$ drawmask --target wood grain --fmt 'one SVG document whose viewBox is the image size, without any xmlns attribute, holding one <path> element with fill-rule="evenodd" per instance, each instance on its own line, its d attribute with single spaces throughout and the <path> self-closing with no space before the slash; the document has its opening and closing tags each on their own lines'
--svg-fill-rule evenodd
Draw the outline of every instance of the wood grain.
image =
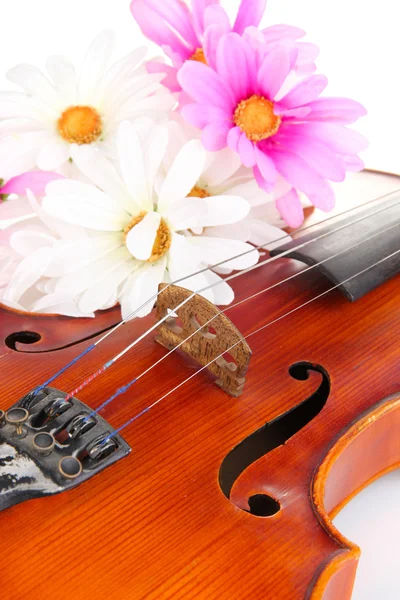
<svg viewBox="0 0 400 600">
<path fill-rule="evenodd" d="M 399 391 L 400 281 L 399 276 L 352 305 L 336 290 L 251 338 L 252 358 L 243 395 L 235 400 L 214 385 L 212 374 L 200 374 L 140 419 L 122 434 L 134 450 L 128 458 L 69 493 L 16 506 L 0 515 L 1 529 L 0 580 L 3 600 L 50 599 L 58 597 L 134 600 L 202 599 L 253 600 L 349 600 L 359 551 L 330 526 L 330 515 L 369 480 L 400 464 L 400 449 L 398 445 Z M 12 331 L 36 331 L 43 339 L 23 351 L 14 351 L 1 359 L 1 409 L 5 409 L 81 352 L 91 341 L 78 341 L 93 335 L 97 323 L 21 314 L 0 308 L 1 344 Z M 289 376 L 288 368 L 301 360 L 322 365 L 331 377 L 332 391 L 322 412 L 284 445 L 273 450 L 248 468 L 235 483 L 230 500 L 223 495 L 217 480 L 222 461 L 232 448 L 267 422 L 297 406 L 318 386 L 316 376 L 300 383 Z M 244 335 L 322 293 L 330 286 L 314 272 L 303 273 L 304 267 L 294 261 L 281 259 L 238 280 L 235 288 L 237 301 L 298 272 L 299 276 L 252 302 L 230 310 L 227 314 Z M 197 366 L 178 351 L 101 413 L 116 428 L 192 374 Z M 120 386 L 139 374 L 167 352 L 149 337 L 83 392 L 79 398 L 96 408 Z M 154 323 L 154 316 L 127 324 L 55 382 L 58 388 L 69 391 Z M 255 493 L 271 495 L 279 501 L 281 510 L 272 517 L 258 517 L 246 512 L 248 498 Z M 99 329 L 105 329 L 116 321 L 116 312 L 103 313 Z"/>
</svg>

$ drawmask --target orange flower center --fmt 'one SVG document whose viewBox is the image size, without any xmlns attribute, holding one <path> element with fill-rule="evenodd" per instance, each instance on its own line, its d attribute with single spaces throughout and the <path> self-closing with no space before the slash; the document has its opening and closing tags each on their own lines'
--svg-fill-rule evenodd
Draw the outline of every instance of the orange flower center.
<svg viewBox="0 0 400 600">
<path fill-rule="evenodd" d="M 274 114 L 274 104 L 270 101 L 261 96 L 254 95 L 247 100 L 242 101 L 237 107 L 234 116 L 234 122 L 247 136 L 251 141 L 256 142 L 266 139 L 276 134 L 279 129 L 281 122 L 281 118 Z"/>
<path fill-rule="evenodd" d="M 69 143 L 75 143 L 80 145 L 93 143 L 101 136 L 103 124 L 100 116 L 97 110 L 89 106 L 73 106 L 66 109 L 62 114 L 58 121 L 58 130 L 62 138 Z"/>
<path fill-rule="evenodd" d="M 210 194 L 204 189 L 198 186 L 194 186 L 191 191 L 187 196 L 187 197 L 191 197 L 204 198 L 210 197 Z"/>
<path fill-rule="evenodd" d="M 191 60 L 198 62 L 200 62 L 206 65 L 208 65 L 207 61 L 205 57 L 204 51 L 202 48 L 198 48 L 195 52 L 190 59 Z"/>
<path fill-rule="evenodd" d="M 151 255 L 146 262 L 152 263 L 156 262 L 168 252 L 171 246 L 172 240 L 171 232 L 169 227 L 164 219 L 161 219 L 154 244 L 153 246 Z M 141 212 L 140 214 L 133 218 L 124 230 L 125 239 L 130 231 L 143 220 L 147 213 L 148 212 Z"/>
</svg>

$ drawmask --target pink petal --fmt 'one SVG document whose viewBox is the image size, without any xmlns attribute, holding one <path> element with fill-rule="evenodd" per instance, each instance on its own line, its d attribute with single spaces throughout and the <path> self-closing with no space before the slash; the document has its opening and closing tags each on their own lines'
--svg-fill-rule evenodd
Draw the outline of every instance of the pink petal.
<svg viewBox="0 0 400 600">
<path fill-rule="evenodd" d="M 212 123 L 224 121 L 229 122 L 226 117 L 226 113 L 221 109 L 217 107 L 198 104 L 196 103 L 191 103 L 181 107 L 181 114 L 187 121 L 195 127 L 201 129 Z"/>
<path fill-rule="evenodd" d="M 243 34 L 246 28 L 250 26 L 258 26 L 264 14 L 267 0 L 241 0 L 239 11 L 234 25 L 233 30 L 239 34 Z"/>
<path fill-rule="evenodd" d="M 255 152 L 255 156 L 257 165 L 263 178 L 272 189 L 276 183 L 277 177 L 277 172 L 274 163 L 266 153 L 262 151 L 259 147 L 255 146 L 254 148 Z"/>
<path fill-rule="evenodd" d="M 277 25 L 271 26 L 263 30 L 262 31 L 266 43 L 276 42 L 280 42 L 285 39 L 291 39 L 295 40 L 304 37 L 306 34 L 304 30 L 291 26 L 281 24 L 283 25 Z"/>
<path fill-rule="evenodd" d="M 217 106 L 232 114 L 235 104 L 234 100 L 221 79 L 213 69 L 201 63 L 193 61 L 187 61 L 180 70 L 178 74 L 178 81 L 182 87 L 195 101 L 204 104 Z"/>
<path fill-rule="evenodd" d="M 349 99 L 343 98 L 326 98 L 328 97 L 318 99 L 308 105 L 311 110 L 311 113 L 306 120 L 323 121 L 333 121 L 348 124 L 355 122 L 358 118 L 366 115 L 367 113 L 366 109 L 359 103 Z"/>
<path fill-rule="evenodd" d="M 27 200 L 23 198 L 15 198 L 4 201 L 0 201 L 0 221 L 5 220 L 9 220 L 19 218 L 30 215 L 33 211 L 32 208 Z"/>
<path fill-rule="evenodd" d="M 304 220 L 304 214 L 302 205 L 299 197 L 296 190 L 292 189 L 292 190 L 282 197 L 276 200 L 276 206 L 278 210 L 282 217 L 289 226 L 289 227 L 294 228 L 300 227 Z"/>
<path fill-rule="evenodd" d="M 192 9 L 195 28 L 199 36 L 203 35 L 205 28 L 205 23 L 204 21 L 206 8 L 211 5 L 219 3 L 219 0 L 192 0 Z"/>
<path fill-rule="evenodd" d="M 145 0 L 148 7 L 154 11 L 162 18 L 175 30 L 180 34 L 181 38 L 186 41 L 189 46 L 196 48 L 201 45 L 200 44 L 193 27 L 190 13 L 188 7 L 182 2 L 178 2 L 175 0 Z"/>
<path fill-rule="evenodd" d="M 216 70 L 216 63 L 217 51 L 218 45 L 222 37 L 225 33 L 223 29 L 216 25 L 213 25 L 208 27 L 204 35 L 203 44 L 203 48 L 206 60 L 209 66 Z"/>
<path fill-rule="evenodd" d="M 345 167 L 347 171 L 356 172 L 362 171 L 363 170 L 365 166 L 363 161 L 358 157 L 354 155 L 350 155 L 352 156 L 341 156 L 342 161 L 343 160 Z"/>
<path fill-rule="evenodd" d="M 162 80 L 162 84 L 173 92 L 177 92 L 181 91 L 181 87 L 177 80 L 177 69 L 168 65 L 154 61 L 150 61 L 146 63 L 147 70 L 150 74 L 159 73 L 165 73 L 165 76 Z"/>
<path fill-rule="evenodd" d="M 249 83 L 246 55 L 247 48 L 243 39 L 238 34 L 232 33 L 222 37 L 217 50 L 217 70 L 225 84 L 231 88 L 237 103 L 248 96 L 250 87 Z"/>
<path fill-rule="evenodd" d="M 314 65 L 314 62 L 319 55 L 320 51 L 319 47 L 313 44 L 309 43 L 302 42 L 297 44 L 298 52 L 297 67 L 301 69 L 312 69 Z"/>
<path fill-rule="evenodd" d="M 235 152 L 239 152 L 238 147 L 239 142 L 241 138 L 242 132 L 240 128 L 238 127 L 233 127 L 229 132 L 227 140 L 228 146 Z"/>
<path fill-rule="evenodd" d="M 203 130 L 202 139 L 203 144 L 207 151 L 217 151 L 221 150 L 225 148 L 227 144 L 227 139 L 228 135 L 231 125 L 217 124 L 210 124 Z"/>
<path fill-rule="evenodd" d="M 27 189 L 30 189 L 34 195 L 39 196 L 44 195 L 46 185 L 51 181 L 64 178 L 63 176 L 56 173 L 44 171 L 31 171 L 15 177 L 9 180 L 0 190 L 0 194 L 8 195 L 9 194 L 25 195 Z"/>
<path fill-rule="evenodd" d="M 327 146 L 334 152 L 346 155 L 356 154 L 366 149 L 368 144 L 365 138 L 359 133 L 348 128 L 343 125 L 335 123 L 313 122 L 296 124 L 284 124 L 281 128 L 282 133 L 290 131 L 290 135 L 296 135 L 317 140 L 323 143 Z"/>
<path fill-rule="evenodd" d="M 238 151 L 241 160 L 244 166 L 251 168 L 256 165 L 255 148 L 254 144 L 247 137 L 245 133 L 242 133 L 238 145 Z"/>
<path fill-rule="evenodd" d="M 317 141 L 310 139 L 291 137 L 289 133 L 286 135 L 279 135 L 279 132 L 275 139 L 283 147 L 288 149 L 304 159 L 312 168 L 322 176 L 333 181 L 340 182 L 345 179 L 345 167 L 342 159 L 333 152 L 325 145 Z"/>
<path fill-rule="evenodd" d="M 279 101 L 280 105 L 286 108 L 293 108 L 301 106 L 313 101 L 320 95 L 327 85 L 328 81 L 326 77 L 321 75 L 314 75 L 301 81 L 285 96 Z"/>
<path fill-rule="evenodd" d="M 207 31 L 207 28 L 214 25 L 218 26 L 225 33 L 231 32 L 231 27 L 230 22 L 228 16 L 226 12 L 219 4 L 213 4 L 206 8 L 204 16 L 204 30 Z"/>
<path fill-rule="evenodd" d="M 278 171 L 286 181 L 288 181 L 293 187 L 302 191 L 307 195 L 315 193 L 320 188 L 324 186 L 324 179 L 313 168 L 308 165 L 306 161 L 291 151 L 276 147 L 269 149 L 269 157 L 273 160 Z"/>
<path fill-rule="evenodd" d="M 268 99 L 273 100 L 281 88 L 290 71 L 290 63 L 287 51 L 283 48 L 277 47 L 268 53 L 263 62 L 258 74 L 258 83 L 263 93 Z"/>
<path fill-rule="evenodd" d="M 132 0 L 131 5 L 131 11 L 133 15 L 144 35 L 157 44 L 161 46 L 167 46 L 186 60 L 192 55 L 195 49 L 194 47 L 188 48 L 174 32 L 169 28 L 164 19 L 159 16 L 155 11 L 148 7 L 145 0 Z"/>
</svg>

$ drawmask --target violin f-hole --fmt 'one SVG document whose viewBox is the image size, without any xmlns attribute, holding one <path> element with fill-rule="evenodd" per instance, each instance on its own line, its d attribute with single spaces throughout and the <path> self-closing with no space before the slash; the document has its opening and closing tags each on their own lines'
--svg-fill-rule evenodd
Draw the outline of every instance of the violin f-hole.
<svg viewBox="0 0 400 600">
<path fill-rule="evenodd" d="M 239 477 L 248 467 L 276 448 L 284 444 L 309 423 L 321 412 L 328 399 L 331 387 L 329 374 L 322 366 L 304 362 L 299 362 L 292 365 L 289 369 L 290 376 L 299 381 L 308 380 L 311 371 L 317 372 L 322 376 L 322 380 L 317 390 L 305 400 L 289 411 L 264 425 L 246 438 L 231 451 L 222 462 L 219 473 L 219 483 L 222 491 L 226 497 L 230 498 L 232 488 Z M 249 499 L 250 513 L 259 516 L 271 516 L 279 511 L 279 499 L 273 498 L 264 494 L 258 494 Z"/>
</svg>

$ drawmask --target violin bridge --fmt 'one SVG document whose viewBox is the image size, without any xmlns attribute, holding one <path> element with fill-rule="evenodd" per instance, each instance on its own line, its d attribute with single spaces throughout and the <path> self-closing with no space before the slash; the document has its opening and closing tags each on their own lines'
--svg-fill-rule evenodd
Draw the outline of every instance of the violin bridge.
<svg viewBox="0 0 400 600">
<path fill-rule="evenodd" d="M 76 398 L 70 398 L 66 393 L 47 387 L 37 393 L 31 392 L 6 411 L 0 411 L 0 511 L 26 500 L 57 494 L 77 486 L 130 453 L 130 448 L 120 435 L 116 433 L 105 420 Z"/>
<path fill-rule="evenodd" d="M 242 394 L 246 379 L 245 378 L 252 353 L 248 344 L 239 331 L 227 317 L 213 304 L 198 294 L 192 297 L 192 292 L 179 286 L 160 284 L 156 309 L 157 320 L 161 320 L 168 315 L 167 319 L 159 326 L 156 341 L 169 350 L 177 348 L 181 349 L 203 367 L 207 366 L 208 371 L 217 377 L 216 384 L 233 397 L 237 397 Z M 176 308 L 185 301 L 184 305 L 178 309 Z M 179 314 L 174 313 L 175 308 Z"/>
</svg>

